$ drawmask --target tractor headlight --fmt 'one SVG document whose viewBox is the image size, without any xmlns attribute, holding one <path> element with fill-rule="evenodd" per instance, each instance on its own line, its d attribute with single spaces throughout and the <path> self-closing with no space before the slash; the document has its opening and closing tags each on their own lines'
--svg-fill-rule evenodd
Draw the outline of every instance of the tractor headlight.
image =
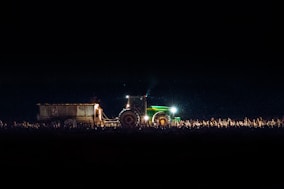
<svg viewBox="0 0 284 189">
<path fill-rule="evenodd" d="M 177 112 L 177 108 L 175 107 L 171 107 L 170 110 L 171 113 L 174 114 Z"/>
</svg>

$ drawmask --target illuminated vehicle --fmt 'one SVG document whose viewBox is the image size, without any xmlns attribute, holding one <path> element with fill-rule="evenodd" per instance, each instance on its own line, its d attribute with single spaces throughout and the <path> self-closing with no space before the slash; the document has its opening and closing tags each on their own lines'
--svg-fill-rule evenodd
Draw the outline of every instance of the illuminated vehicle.
<svg viewBox="0 0 284 189">
<path fill-rule="evenodd" d="M 77 126 L 75 125 L 80 124 L 94 126 L 120 126 L 125 127 L 148 126 L 172 126 L 176 121 L 178 117 L 174 117 L 177 110 L 175 107 L 163 106 L 147 106 L 147 96 L 145 95 L 143 96 L 127 96 L 127 104 L 118 115 L 118 117 L 110 119 L 106 115 L 103 110 L 98 103 L 68 103 L 60 104 L 38 103 L 39 111 L 37 118 L 38 121 L 49 122 L 61 122 L 65 125 Z"/>
<path fill-rule="evenodd" d="M 178 110 L 174 107 L 164 106 L 158 106 L 154 105 L 150 106 L 147 105 L 147 97 L 146 95 L 142 96 L 131 96 L 127 95 L 126 97 L 127 99 L 127 103 L 125 107 L 119 114 L 118 118 L 121 125 L 121 126 L 126 127 L 147 126 L 171 126 L 173 122 L 176 118 L 174 116 L 177 111 Z"/>
</svg>

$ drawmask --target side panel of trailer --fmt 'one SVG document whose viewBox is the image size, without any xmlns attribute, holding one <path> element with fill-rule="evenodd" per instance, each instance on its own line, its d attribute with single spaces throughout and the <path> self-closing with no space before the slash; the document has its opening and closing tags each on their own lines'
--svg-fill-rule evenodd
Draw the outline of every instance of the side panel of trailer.
<svg viewBox="0 0 284 189">
<path fill-rule="evenodd" d="M 37 119 L 42 121 L 47 120 L 45 121 L 52 120 L 61 120 L 74 119 L 78 122 L 94 124 L 101 124 L 102 120 L 102 108 L 99 107 L 99 104 L 38 104 L 39 108 L 39 113 L 37 117 Z"/>
</svg>

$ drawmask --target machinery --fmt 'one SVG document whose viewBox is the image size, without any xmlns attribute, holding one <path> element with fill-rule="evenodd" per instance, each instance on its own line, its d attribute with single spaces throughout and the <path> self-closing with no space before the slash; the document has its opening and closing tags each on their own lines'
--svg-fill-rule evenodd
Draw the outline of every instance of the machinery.
<svg viewBox="0 0 284 189">
<path fill-rule="evenodd" d="M 147 104 L 147 97 L 146 95 L 142 96 L 131 96 L 127 95 L 126 97 L 127 99 L 127 103 L 125 108 L 120 112 L 118 117 L 120 122 L 121 126 L 126 127 L 147 126 L 171 126 L 178 117 L 174 117 L 177 110 L 175 107 L 163 106 L 153 106 L 155 105 L 149 106 Z"/>
<path fill-rule="evenodd" d="M 175 107 L 161 106 L 147 106 L 147 96 L 131 96 L 127 95 L 127 104 L 118 115 L 118 117 L 111 119 L 107 117 L 98 103 L 75 103 L 55 104 L 43 103 L 45 104 L 38 103 L 39 111 L 37 116 L 37 120 L 47 122 L 59 121 L 66 125 L 76 126 L 78 122 L 85 125 L 98 126 L 120 126 L 125 127 L 148 126 L 171 126 L 175 121 L 179 117 L 175 117 L 176 109 Z"/>
</svg>

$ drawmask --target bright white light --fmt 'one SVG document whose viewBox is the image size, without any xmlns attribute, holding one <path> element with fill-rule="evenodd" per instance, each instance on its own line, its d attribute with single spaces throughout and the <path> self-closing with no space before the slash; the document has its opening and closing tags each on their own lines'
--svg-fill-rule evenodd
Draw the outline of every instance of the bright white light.
<svg viewBox="0 0 284 189">
<path fill-rule="evenodd" d="M 126 95 L 127 100 L 129 97 L 129 95 Z"/>
<path fill-rule="evenodd" d="M 147 115 L 145 115 L 144 118 L 145 121 L 148 121 L 149 120 L 149 116 Z"/>
<path fill-rule="evenodd" d="M 177 112 L 177 108 L 175 107 L 171 107 L 170 109 L 171 113 L 175 114 Z"/>
</svg>

